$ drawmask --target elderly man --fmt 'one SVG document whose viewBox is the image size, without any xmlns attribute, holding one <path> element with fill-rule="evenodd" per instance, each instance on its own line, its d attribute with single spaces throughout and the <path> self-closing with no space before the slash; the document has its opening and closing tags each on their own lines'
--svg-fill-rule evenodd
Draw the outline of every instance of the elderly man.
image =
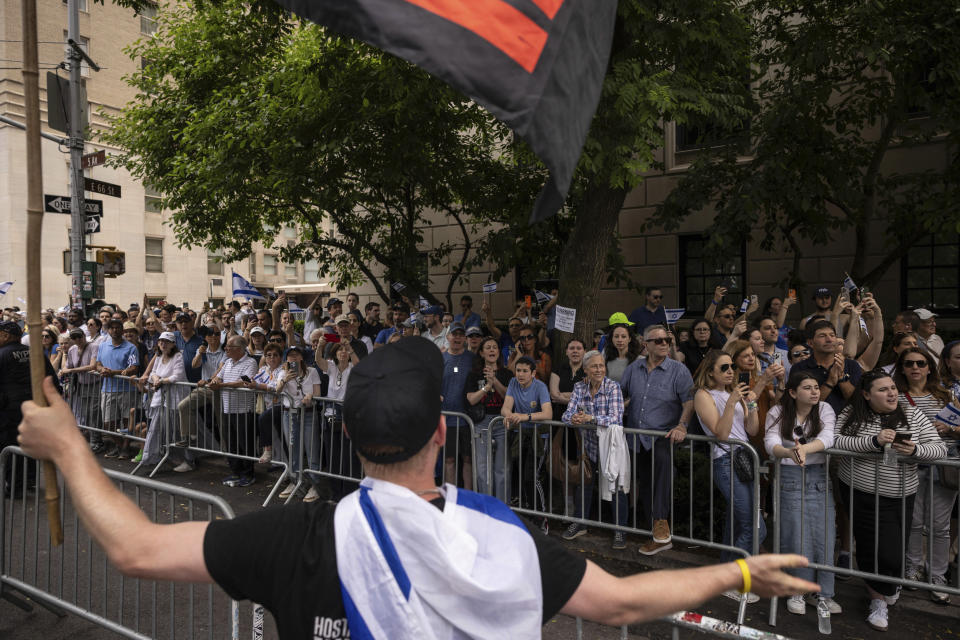
<svg viewBox="0 0 960 640">
<path fill-rule="evenodd" d="M 331 359 L 333 346 L 337 342 L 349 345 L 358 360 L 367 356 L 368 354 L 366 345 L 360 340 L 355 337 L 350 315 L 346 314 L 340 314 L 336 319 L 337 336 L 339 339 L 335 341 L 328 340 L 325 349 L 324 355 L 326 359 Z"/>
<path fill-rule="evenodd" d="M 181 439 L 176 446 L 185 447 L 197 440 L 198 432 L 198 413 L 205 415 L 219 405 L 219 397 L 207 385 L 218 373 L 226 357 L 225 350 L 221 348 L 221 332 L 215 328 L 201 327 L 199 334 L 205 342 L 197 350 L 189 366 L 200 369 L 201 375 L 196 387 L 178 405 Z M 173 469 L 181 473 L 195 470 L 196 461 L 192 451 L 188 449 L 185 453 L 184 462 Z"/>
<path fill-rule="evenodd" d="M 629 427 L 666 432 L 666 437 L 639 436 L 639 446 L 634 438 L 629 439 L 636 456 L 638 486 L 637 490 L 645 513 L 641 523 L 651 525 L 652 539 L 640 547 L 639 552 L 648 556 L 673 547 L 669 519 L 671 490 L 673 479 L 671 451 L 673 443 L 682 441 L 686 437 L 688 423 L 693 411 L 693 380 L 688 368 L 681 363 L 668 357 L 673 340 L 662 326 L 652 325 L 645 329 L 643 339 L 647 355 L 636 359 L 626 367 L 620 384 L 628 401 Z M 652 485 L 646 484 L 652 476 Z"/>
<path fill-rule="evenodd" d="M 765 554 L 726 564 L 673 571 L 646 572 L 618 579 L 581 555 L 571 553 L 491 497 L 434 482 L 434 465 L 447 434 L 440 408 L 442 359 L 439 351 L 420 340 L 402 340 L 378 350 L 353 370 L 344 402 L 344 428 L 361 457 L 366 476 L 359 489 L 336 504 L 323 501 L 260 510 L 229 520 L 156 525 L 126 496 L 115 488 L 85 447 L 69 409 L 47 379 L 44 389 L 51 407 L 26 403 L 19 439 L 27 454 L 55 461 L 70 487 L 73 505 L 85 527 L 124 574 L 150 579 L 220 584 L 233 599 L 256 599 L 273 614 L 281 638 L 360 638 L 483 637 L 528 640 L 541 636 L 541 625 L 560 612 L 616 626 L 651 620 L 692 607 L 729 589 L 746 588 L 766 598 L 819 590 L 817 585 L 782 573 L 781 568 L 806 566 L 805 557 Z"/>
<path fill-rule="evenodd" d="M 936 320 L 937 315 L 925 308 L 915 309 L 915 314 L 919 320 L 919 324 L 916 330 L 919 340 L 921 346 L 927 349 L 938 363 L 942 351 L 944 347 L 944 343 L 942 338 L 936 334 L 937 327 Z"/>
<path fill-rule="evenodd" d="M 255 394 L 240 392 L 236 389 L 247 389 L 252 385 L 252 381 L 258 370 L 257 361 L 246 353 L 247 342 L 242 336 L 231 336 L 227 341 L 225 352 L 227 356 L 220 371 L 211 380 L 208 386 L 215 391 L 222 390 L 222 429 L 218 439 L 231 449 L 226 452 L 249 457 L 255 453 L 256 417 L 254 411 Z M 228 462 L 232 474 L 223 481 L 224 485 L 234 487 L 244 487 L 252 485 L 255 481 L 253 460 L 228 457 Z"/>
</svg>

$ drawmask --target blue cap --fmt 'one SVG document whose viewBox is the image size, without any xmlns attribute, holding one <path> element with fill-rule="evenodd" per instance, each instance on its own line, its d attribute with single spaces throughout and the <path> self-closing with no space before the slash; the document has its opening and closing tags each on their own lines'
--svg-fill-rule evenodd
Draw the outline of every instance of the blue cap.
<svg viewBox="0 0 960 640">
<path fill-rule="evenodd" d="M 442 315 L 444 310 L 438 305 L 432 305 L 422 310 L 421 313 L 423 315 Z"/>
</svg>

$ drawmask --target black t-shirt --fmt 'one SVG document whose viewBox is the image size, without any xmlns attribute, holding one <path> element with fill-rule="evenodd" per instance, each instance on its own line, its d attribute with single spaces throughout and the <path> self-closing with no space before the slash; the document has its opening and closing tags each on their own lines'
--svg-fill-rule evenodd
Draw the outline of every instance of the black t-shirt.
<svg viewBox="0 0 960 640">
<path fill-rule="evenodd" d="M 485 409 L 485 415 L 499 415 L 504 402 L 504 397 L 499 394 L 495 389 L 493 389 L 485 395 L 482 401 Z M 472 371 L 468 375 L 465 387 L 466 393 L 471 393 L 483 387 L 485 383 L 485 378 L 481 372 Z M 508 386 L 513 375 L 508 369 L 499 366 L 495 375 L 498 381 L 505 386 Z"/>
<path fill-rule="evenodd" d="M 334 522 L 335 504 L 326 502 L 269 508 L 231 520 L 219 520 L 210 523 L 204 538 L 204 559 L 210 575 L 234 600 L 248 599 L 261 604 L 274 615 L 281 639 L 312 640 L 349 638 L 346 613 L 342 602 L 334 538 Z M 537 528 L 521 518 L 534 539 L 539 559 L 543 599 L 543 623 L 556 615 L 578 588 L 586 569 L 586 559 L 570 552 L 554 539 L 547 537 Z M 430 503 L 442 509 L 444 500 L 438 499 Z"/>
<path fill-rule="evenodd" d="M 585 372 L 582 366 L 578 369 L 577 374 L 573 374 L 572 369 L 569 363 L 566 363 L 554 372 L 558 375 L 559 380 L 558 385 L 558 390 L 563 393 L 571 393 L 576 383 L 585 379 Z M 559 421 L 562 417 L 567 408 L 567 403 L 552 402 L 553 414 L 553 419 Z"/>
</svg>

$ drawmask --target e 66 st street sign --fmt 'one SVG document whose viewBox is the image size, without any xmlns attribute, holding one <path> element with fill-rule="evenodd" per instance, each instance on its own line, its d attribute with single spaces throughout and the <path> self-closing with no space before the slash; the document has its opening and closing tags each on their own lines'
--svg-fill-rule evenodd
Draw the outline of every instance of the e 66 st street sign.
<svg viewBox="0 0 960 640">
<path fill-rule="evenodd" d="M 61 196 L 44 194 L 44 211 L 48 213 L 67 214 L 71 214 L 71 198 L 67 196 Z M 85 199 L 85 212 L 86 216 L 103 216 L 103 201 L 99 200 Z"/>
<path fill-rule="evenodd" d="M 121 189 L 120 185 L 100 181 L 84 177 L 84 190 L 108 196 L 120 198 L 121 196 Z"/>
</svg>

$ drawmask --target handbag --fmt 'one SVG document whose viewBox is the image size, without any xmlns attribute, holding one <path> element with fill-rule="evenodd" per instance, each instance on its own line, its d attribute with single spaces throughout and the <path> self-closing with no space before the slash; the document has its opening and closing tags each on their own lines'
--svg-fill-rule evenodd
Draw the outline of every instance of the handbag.
<svg viewBox="0 0 960 640">
<path fill-rule="evenodd" d="M 752 483 L 754 479 L 754 474 L 753 459 L 746 450 L 744 446 L 739 446 L 733 451 L 729 445 L 725 448 L 731 456 L 731 465 L 735 474 L 740 481 L 746 483 Z"/>
<path fill-rule="evenodd" d="M 951 466 L 941 465 L 937 467 L 940 485 L 949 490 L 956 491 L 960 488 L 960 467 L 956 466 Z"/>
<path fill-rule="evenodd" d="M 569 439 L 562 437 L 562 429 L 555 432 L 551 448 L 551 476 L 556 480 L 575 488 L 582 483 L 589 484 L 593 482 L 593 472 L 592 465 L 582 445 L 579 429 L 573 429 L 573 437 Z M 571 443 L 573 447 L 573 456 L 564 448 L 569 448 Z M 564 447 L 565 440 L 569 444 Z"/>
</svg>

